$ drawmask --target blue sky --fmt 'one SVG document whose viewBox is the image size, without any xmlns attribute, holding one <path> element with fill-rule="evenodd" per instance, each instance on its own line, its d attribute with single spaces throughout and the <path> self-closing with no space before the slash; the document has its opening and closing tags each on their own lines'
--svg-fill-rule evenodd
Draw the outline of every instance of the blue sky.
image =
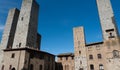
<svg viewBox="0 0 120 70">
<path fill-rule="evenodd" d="M 73 27 L 82 26 L 84 26 L 85 30 L 86 43 L 89 43 L 102 41 L 102 35 L 99 18 L 96 4 L 96 0 L 37 0 L 40 6 L 39 19 L 38 32 L 42 35 L 41 50 L 49 52 L 56 55 L 56 54 L 68 52 L 72 52 L 74 51 L 73 38 L 73 30 L 72 32 Z M 0 0 L 0 41 L 3 31 L 7 16 L 8 12 L 9 9 L 12 8 L 16 7 L 16 8 L 20 9 L 22 0 Z M 111 0 L 115 16 L 117 24 L 120 33 L 120 0 Z"/>
</svg>

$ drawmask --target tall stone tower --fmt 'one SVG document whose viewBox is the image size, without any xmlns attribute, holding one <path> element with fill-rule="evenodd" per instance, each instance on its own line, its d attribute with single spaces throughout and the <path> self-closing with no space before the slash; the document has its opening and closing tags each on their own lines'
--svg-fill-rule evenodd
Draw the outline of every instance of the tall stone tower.
<svg viewBox="0 0 120 70">
<path fill-rule="evenodd" d="M 105 64 L 107 68 L 107 70 L 118 70 L 120 69 L 119 65 L 120 67 L 120 61 L 119 63 L 120 57 L 119 59 L 120 55 L 120 54 L 117 53 L 120 53 L 120 47 L 119 36 L 118 29 L 117 29 L 115 20 L 114 15 L 110 1 L 111 0 L 97 0 L 97 3 L 99 14 L 100 19 L 101 23 L 102 30 L 103 34 L 104 42 L 104 48 L 105 46 L 104 51 L 105 49 L 104 53 L 105 57 L 104 57 L 106 60 L 106 64 Z"/>
<path fill-rule="evenodd" d="M 1 63 L 3 59 L 3 49 L 10 48 L 12 47 L 15 33 L 17 23 L 19 14 L 19 10 L 15 8 L 14 9 L 10 9 L 7 19 L 6 23 L 2 37 L 1 43 L 0 46 L 0 66 L 1 68 Z"/>
<path fill-rule="evenodd" d="M 103 35 L 104 41 L 109 40 L 109 38 L 118 38 L 118 33 L 116 25 L 114 16 L 110 1 L 111 0 L 97 0 L 97 3 L 99 15 L 102 28 Z"/>
<path fill-rule="evenodd" d="M 75 61 L 75 70 L 87 70 L 87 60 L 86 51 L 85 42 L 84 35 L 84 31 L 83 27 L 75 27 L 74 29 L 73 27 L 74 41 L 74 47 Z"/>
<path fill-rule="evenodd" d="M 38 19 L 39 5 L 34 1 L 36 0 L 23 0 L 23 1 L 20 13 L 18 22 L 16 31 L 13 45 L 13 48 L 24 47 L 31 47 L 36 48 L 37 35 L 37 31 Z"/>
</svg>

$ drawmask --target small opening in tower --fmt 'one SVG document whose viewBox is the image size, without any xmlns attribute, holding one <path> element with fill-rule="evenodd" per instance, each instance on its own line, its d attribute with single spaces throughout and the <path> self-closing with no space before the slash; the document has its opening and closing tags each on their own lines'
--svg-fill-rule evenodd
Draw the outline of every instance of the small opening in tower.
<svg viewBox="0 0 120 70">
<path fill-rule="evenodd" d="M 21 47 L 21 43 L 19 43 L 19 47 Z"/>
<path fill-rule="evenodd" d="M 79 51 L 79 54 L 81 54 L 81 51 Z"/>
<path fill-rule="evenodd" d="M 12 53 L 11 58 L 14 58 L 15 57 L 15 53 Z"/>
<path fill-rule="evenodd" d="M 112 32 L 109 33 L 109 38 L 114 38 L 114 34 L 113 36 Z"/>
<path fill-rule="evenodd" d="M 21 18 L 22 22 L 24 18 L 22 16 Z"/>
</svg>

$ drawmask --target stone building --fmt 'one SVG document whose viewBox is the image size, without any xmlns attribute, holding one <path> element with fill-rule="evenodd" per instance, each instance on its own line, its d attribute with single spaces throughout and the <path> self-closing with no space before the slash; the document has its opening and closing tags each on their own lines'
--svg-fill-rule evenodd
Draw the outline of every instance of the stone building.
<svg viewBox="0 0 120 70">
<path fill-rule="evenodd" d="M 115 20 L 113 12 L 111 5 L 110 0 L 96 0 L 99 14 L 101 27 L 102 28 L 103 38 L 103 42 L 100 42 L 88 44 L 85 43 L 84 30 L 84 28 L 82 27 L 77 27 L 73 28 L 74 40 L 74 47 L 75 63 L 75 70 L 119 70 L 120 68 L 120 47 L 119 36 L 118 29 L 117 29 Z"/>
<path fill-rule="evenodd" d="M 40 49 L 41 35 L 37 32 L 38 20 L 39 7 L 38 3 L 34 0 L 23 0 L 21 9 L 19 10 L 15 8 L 14 9 L 10 9 L 6 23 L 0 46 L 0 69 L 3 70 L 55 70 L 55 55 L 42 51 Z"/>
<path fill-rule="evenodd" d="M 103 41 L 89 44 L 86 44 L 85 40 L 84 29 L 83 27 L 75 27 L 73 28 L 74 42 L 74 53 L 65 53 L 57 55 L 57 62 L 55 62 L 55 55 L 42 51 L 40 49 L 41 35 L 37 32 L 38 20 L 39 6 L 35 0 L 23 0 L 21 10 L 15 9 L 17 8 L 11 9 L 10 10 L 7 19 L 5 27 L 0 46 L 0 69 L 3 70 L 49 70 L 120 70 L 120 46 L 118 29 L 117 29 L 115 20 L 113 12 L 111 5 L 110 0 L 96 0 L 99 14 L 100 18 L 100 22 L 102 30 L 103 36 Z"/>
<path fill-rule="evenodd" d="M 74 70 L 120 70 L 120 45 L 118 29 L 117 29 L 115 20 L 112 8 L 110 1 L 111 0 L 96 0 L 99 14 L 100 22 L 102 30 L 103 40 L 102 42 L 97 42 L 89 44 L 86 44 L 85 40 L 84 29 L 81 25 L 81 27 L 75 27 L 73 28 L 74 42 L 74 61 L 73 59 L 74 65 Z M 58 64 L 60 63 L 62 64 L 60 64 L 62 68 L 61 70 L 71 70 L 70 66 L 68 69 L 63 68 L 65 67 L 65 63 L 72 65 L 71 62 L 73 61 L 67 62 L 69 60 L 64 60 L 67 58 L 71 56 L 69 55 L 68 57 L 68 53 L 67 55 L 65 54 L 61 54 L 63 55 L 58 56 Z M 62 59 L 63 57 L 64 59 L 63 61 Z"/>
<path fill-rule="evenodd" d="M 56 70 L 74 70 L 74 54 L 72 53 L 65 53 L 57 55 L 57 60 L 58 58 L 56 66 Z"/>
</svg>

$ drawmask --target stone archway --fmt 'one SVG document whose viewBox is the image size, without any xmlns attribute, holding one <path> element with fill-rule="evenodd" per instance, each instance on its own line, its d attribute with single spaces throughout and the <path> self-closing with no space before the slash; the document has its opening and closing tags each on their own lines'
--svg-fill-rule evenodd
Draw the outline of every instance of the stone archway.
<svg viewBox="0 0 120 70">
<path fill-rule="evenodd" d="M 16 70 L 14 67 L 10 70 Z"/>
</svg>

